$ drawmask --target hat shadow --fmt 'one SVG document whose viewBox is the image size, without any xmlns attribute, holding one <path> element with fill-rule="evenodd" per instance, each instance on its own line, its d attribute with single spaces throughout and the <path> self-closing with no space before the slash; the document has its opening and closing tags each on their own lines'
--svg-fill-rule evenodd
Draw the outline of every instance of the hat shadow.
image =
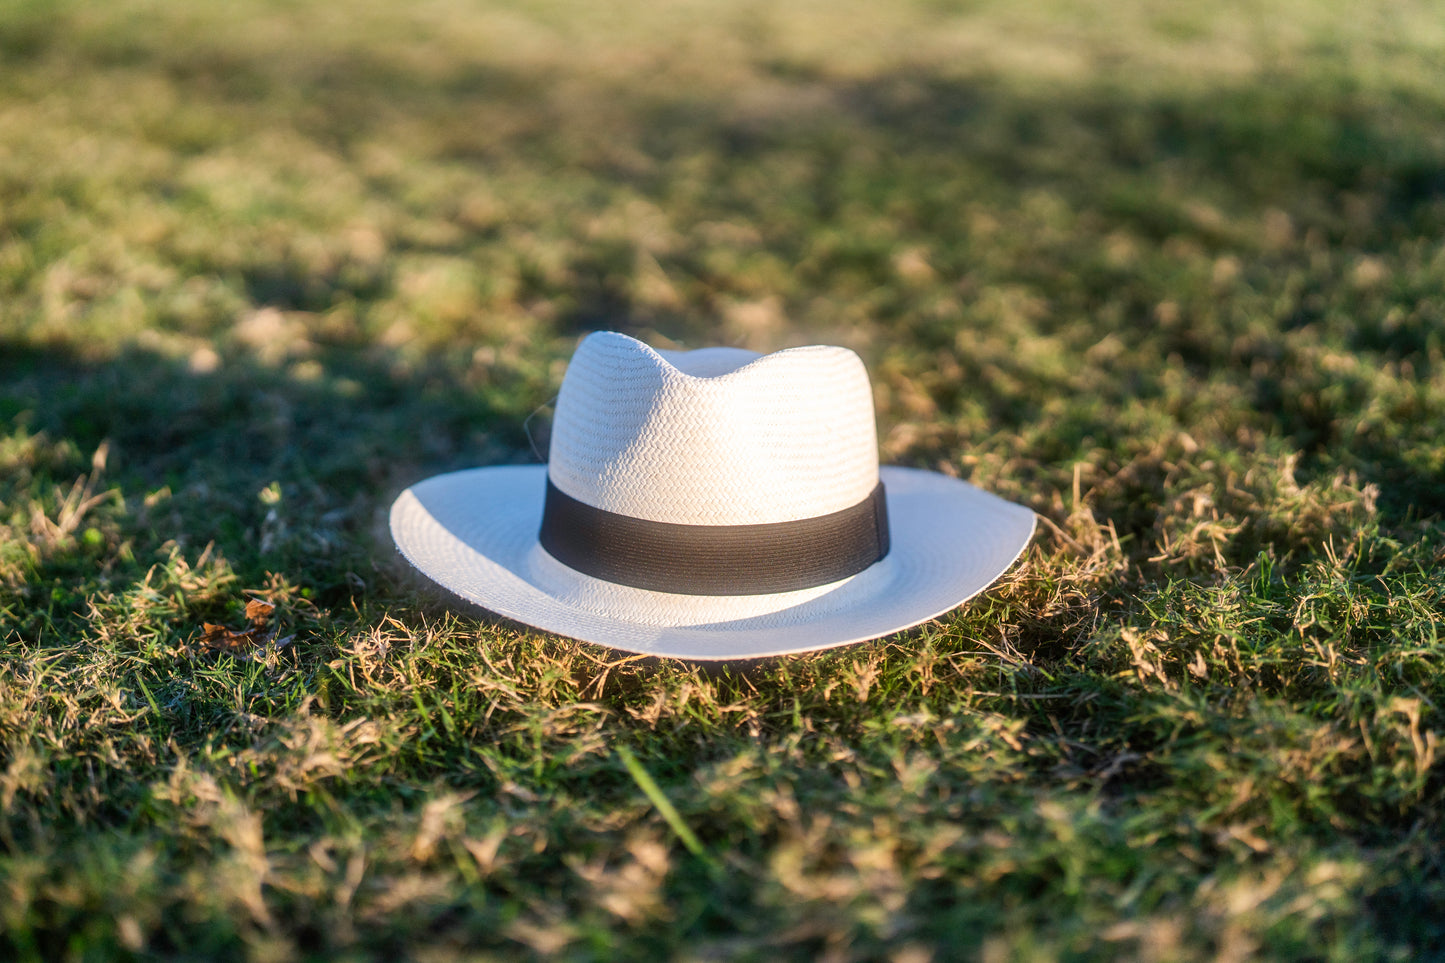
<svg viewBox="0 0 1445 963">
<path fill-rule="evenodd" d="M 408 594 L 416 599 L 423 613 L 440 617 L 449 615 L 476 620 L 486 632 L 536 638 L 547 644 L 572 643 L 593 650 L 613 653 L 633 670 L 649 676 L 683 667 L 712 680 L 758 682 L 768 679 L 778 667 L 813 659 L 834 657 L 841 653 L 858 654 L 921 638 L 927 633 L 934 620 L 874 639 L 798 653 L 709 660 L 683 657 L 633 653 L 601 643 L 584 642 L 531 626 L 450 592 L 408 564 L 396 564 L 392 576 L 405 585 Z"/>
</svg>

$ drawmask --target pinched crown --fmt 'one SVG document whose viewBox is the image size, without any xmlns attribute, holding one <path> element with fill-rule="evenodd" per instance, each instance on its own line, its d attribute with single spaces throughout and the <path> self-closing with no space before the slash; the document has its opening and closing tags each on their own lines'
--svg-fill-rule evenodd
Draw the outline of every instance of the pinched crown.
<svg viewBox="0 0 1445 963">
<path fill-rule="evenodd" d="M 549 456 L 549 475 L 554 485 L 570 497 L 604 511 L 656 521 L 697 525 L 762 524 L 816 517 L 854 506 L 869 496 L 879 481 L 875 421 L 868 375 L 859 357 L 845 347 L 803 346 L 764 356 L 739 349 L 717 348 L 686 352 L 657 351 L 626 335 L 601 331 L 585 337 L 569 365 L 556 405 Z"/>
</svg>

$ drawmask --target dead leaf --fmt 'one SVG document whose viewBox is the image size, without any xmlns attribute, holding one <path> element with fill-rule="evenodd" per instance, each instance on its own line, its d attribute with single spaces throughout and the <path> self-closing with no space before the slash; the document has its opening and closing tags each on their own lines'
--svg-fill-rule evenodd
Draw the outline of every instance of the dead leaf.
<svg viewBox="0 0 1445 963">
<path fill-rule="evenodd" d="M 203 623 L 203 634 L 199 641 L 204 649 L 211 652 L 225 652 L 239 658 L 250 658 L 256 655 L 275 639 L 279 626 L 268 627 L 269 622 L 276 609 L 275 604 L 260 598 L 250 598 L 245 607 L 245 615 L 251 624 L 249 628 L 235 629 L 216 623 Z M 294 636 L 290 636 L 275 645 L 278 650 L 294 641 Z"/>
<path fill-rule="evenodd" d="M 249 656 L 251 651 L 265 645 L 271 636 L 260 627 L 238 631 L 219 624 L 203 623 L 203 635 L 200 641 L 203 646 L 212 651 L 220 651 Z"/>
<path fill-rule="evenodd" d="M 247 601 L 245 609 L 245 616 L 257 627 L 264 626 L 277 607 L 272 603 L 263 599 L 253 598 Z"/>
</svg>

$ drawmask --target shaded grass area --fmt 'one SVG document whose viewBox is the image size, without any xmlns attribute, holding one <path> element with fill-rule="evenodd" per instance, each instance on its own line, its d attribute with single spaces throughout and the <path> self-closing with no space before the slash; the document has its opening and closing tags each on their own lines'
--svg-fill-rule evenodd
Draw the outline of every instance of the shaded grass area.
<svg viewBox="0 0 1445 963">
<path fill-rule="evenodd" d="M 1445 106 L 1440 36 L 1426 10 L 1367 25 L 1327 2 L 1279 8 L 1278 31 L 1239 41 L 1234 10 L 1174 19 L 1139 3 L 1102 29 L 1062 6 L 1037 23 L 999 8 L 682 5 L 600 19 L 568 4 L 361 6 L 353 17 L 256 2 L 224 14 L 160 5 L 11 5 L 0 12 L 0 878 L 0 940 L 19 957 L 354 958 L 507 956 L 858 959 L 1404 959 L 1443 953 L 1439 765 L 1445 406 Z M 532 458 L 522 422 L 554 393 L 575 337 L 599 326 L 684 345 L 848 343 L 870 363 L 886 460 L 957 474 L 1036 509 L 1045 521 L 1019 566 L 979 600 L 908 635 L 814 656 L 716 668 L 631 659 L 457 608 L 404 571 L 384 531 L 387 506 L 401 487 L 436 470 Z M 273 600 L 282 646 L 239 659 L 199 645 L 205 622 L 238 626 L 251 596 Z"/>
</svg>

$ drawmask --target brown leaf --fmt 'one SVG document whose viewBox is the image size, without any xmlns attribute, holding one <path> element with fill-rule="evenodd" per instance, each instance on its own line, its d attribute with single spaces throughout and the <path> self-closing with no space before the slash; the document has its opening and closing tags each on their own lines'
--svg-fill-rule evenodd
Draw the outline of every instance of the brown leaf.
<svg viewBox="0 0 1445 963">
<path fill-rule="evenodd" d="M 245 607 L 245 615 L 250 623 L 249 627 L 242 629 L 233 629 L 221 624 L 203 622 L 203 633 L 199 640 L 199 648 L 209 652 L 224 652 L 243 659 L 257 657 L 278 636 L 279 626 L 267 626 L 276 610 L 276 604 L 260 598 L 249 598 Z M 294 636 L 289 636 L 275 645 L 277 650 L 294 641 Z"/>
<path fill-rule="evenodd" d="M 274 612 L 276 607 L 273 603 L 260 599 L 252 598 L 246 603 L 245 614 L 255 627 L 262 627 Z"/>
<path fill-rule="evenodd" d="M 259 627 L 238 631 L 219 624 L 203 623 L 203 635 L 200 643 L 209 650 L 229 652 L 236 654 L 249 654 L 253 650 L 265 644 L 269 639 L 266 633 Z"/>
</svg>

